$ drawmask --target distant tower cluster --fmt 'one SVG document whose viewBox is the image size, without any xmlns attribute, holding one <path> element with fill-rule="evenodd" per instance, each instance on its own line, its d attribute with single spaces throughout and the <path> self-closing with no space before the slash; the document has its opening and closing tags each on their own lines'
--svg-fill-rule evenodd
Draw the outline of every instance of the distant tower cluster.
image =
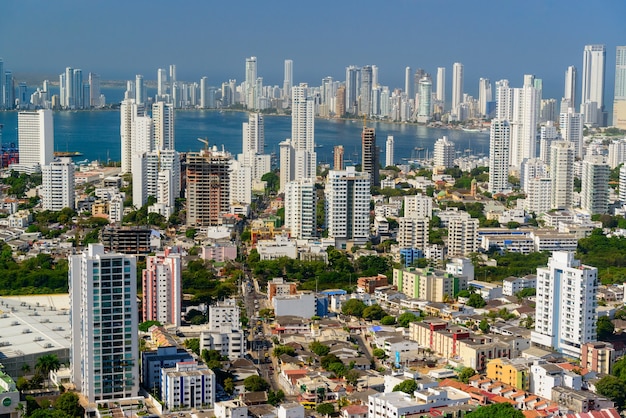
<svg viewBox="0 0 626 418">
<path fill-rule="evenodd" d="M 97 74 L 89 73 L 87 81 L 83 82 L 83 74 L 81 69 L 75 69 L 68 66 L 64 73 L 60 74 L 59 79 L 60 106 L 65 109 L 84 109 L 92 107 L 100 107 L 104 105 L 104 98 L 100 93 L 100 78 Z"/>
</svg>

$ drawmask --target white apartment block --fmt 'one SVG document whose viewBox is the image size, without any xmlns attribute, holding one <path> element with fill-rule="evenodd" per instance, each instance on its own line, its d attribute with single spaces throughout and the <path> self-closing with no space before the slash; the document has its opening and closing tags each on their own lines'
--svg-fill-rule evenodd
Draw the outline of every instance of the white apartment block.
<svg viewBox="0 0 626 418">
<path fill-rule="evenodd" d="M 251 204 L 252 200 L 252 167 L 241 164 L 238 160 L 231 161 L 230 182 L 230 195 L 231 203 L 236 203 Z"/>
<path fill-rule="evenodd" d="M 316 315 L 317 310 L 316 307 L 316 295 L 312 292 L 302 292 L 295 295 L 288 295 L 274 296 L 272 299 L 272 306 L 276 316 L 294 316 L 306 318 L 310 318 Z"/>
<path fill-rule="evenodd" d="M 136 285 L 136 257 L 113 253 L 105 253 L 103 244 L 90 244 L 83 253 L 69 256 L 69 280 L 71 331 L 71 348 L 70 352 L 72 373 L 72 380 L 77 390 L 91 402 L 102 400 L 124 398 L 137 396 L 139 387 L 138 340 L 138 315 Z"/>
<path fill-rule="evenodd" d="M 317 236 L 316 213 L 317 197 L 314 178 L 304 178 L 288 182 L 285 189 L 285 226 L 291 231 L 291 237 L 298 239 L 310 239 Z"/>
<path fill-rule="evenodd" d="M 386 145 L 386 162 L 385 167 L 394 166 L 394 138 L 392 135 L 388 135 L 390 136 L 387 136 Z"/>
<path fill-rule="evenodd" d="M 552 206 L 551 202 L 552 190 L 552 179 L 548 177 L 537 177 L 529 179 L 527 186 L 527 195 L 524 201 L 524 210 L 530 213 L 541 214 L 549 211 Z"/>
<path fill-rule="evenodd" d="M 479 219 L 470 218 L 468 214 L 467 217 L 459 217 L 450 219 L 448 227 L 448 240 L 447 244 L 449 256 L 465 256 L 478 251 L 478 237 Z"/>
<path fill-rule="evenodd" d="M 546 267 L 537 268 L 537 287 L 535 315 L 535 329 L 531 334 L 531 341 L 536 344 L 547 347 L 551 347 L 566 355 L 581 358 L 581 345 L 596 340 L 597 305 L 596 296 L 598 285 L 597 268 L 584 265 L 574 258 L 573 252 L 554 251 Z"/>
<path fill-rule="evenodd" d="M 598 214 L 604 214 L 608 212 L 610 168 L 604 161 L 604 157 L 600 155 L 588 155 L 582 163 L 581 192 L 581 209 L 591 215 Z"/>
<path fill-rule="evenodd" d="M 228 330 L 233 329 L 241 330 L 240 315 L 240 309 L 235 300 L 233 299 L 227 299 L 210 306 L 209 307 L 208 329 L 213 330 L 219 330 L 223 328 Z"/>
<path fill-rule="evenodd" d="M 536 275 L 528 275 L 523 277 L 508 277 L 503 280 L 503 288 L 502 293 L 506 296 L 513 296 L 517 293 L 524 289 L 529 288 L 536 288 Z"/>
<path fill-rule="evenodd" d="M 442 136 L 444 137 L 440 138 L 435 142 L 434 147 L 433 166 L 438 167 L 449 168 L 454 167 L 454 160 L 456 156 L 455 151 L 455 146 L 453 142 L 449 140 L 447 136 Z"/>
<path fill-rule="evenodd" d="M 620 168 L 619 175 L 619 200 L 622 202 L 626 202 L 626 164 Z"/>
<path fill-rule="evenodd" d="M 528 194 L 530 187 L 530 180 L 536 178 L 543 178 L 548 176 L 548 166 L 543 160 L 535 158 L 530 159 L 526 159 L 522 162 L 521 166 L 520 175 L 520 183 L 521 189 Z"/>
<path fill-rule="evenodd" d="M 616 168 L 622 163 L 626 162 L 626 139 L 622 139 L 618 140 L 615 140 L 610 143 L 608 149 L 608 164 L 611 170 Z"/>
<path fill-rule="evenodd" d="M 42 207 L 44 210 L 59 211 L 64 208 L 75 209 L 75 199 L 74 176 L 75 167 L 72 158 L 60 158 L 60 159 L 42 167 L 42 184 L 41 188 L 42 198 Z"/>
<path fill-rule="evenodd" d="M 412 218 L 425 218 L 432 219 L 433 199 L 427 195 L 421 194 L 416 194 L 418 195 L 406 196 L 404 198 L 404 216 Z"/>
<path fill-rule="evenodd" d="M 573 109 L 569 108 L 567 113 L 560 113 L 559 120 L 559 124 L 561 132 L 561 138 L 566 141 L 571 142 L 574 146 L 576 158 L 582 158 L 583 148 L 583 131 L 584 127 L 583 120 L 583 115 L 579 113 L 574 113 Z"/>
<path fill-rule="evenodd" d="M 157 202 L 169 207 L 173 208 L 176 198 L 180 196 L 181 188 L 181 171 L 180 156 L 175 150 L 159 150 L 132 155 L 133 194 L 133 204 L 136 208 L 140 208 L 146 204 L 149 196 L 156 198 Z"/>
<path fill-rule="evenodd" d="M 246 350 L 246 339 L 242 330 L 233 328 L 229 330 L 223 327 L 219 330 L 205 330 L 200 333 L 200 347 L 201 351 L 205 349 L 218 351 L 221 355 L 227 357 L 231 360 L 235 360 L 244 357 Z"/>
<path fill-rule="evenodd" d="M 530 368 L 530 391 L 536 395 L 546 399 L 552 400 L 552 387 L 562 386 L 577 390 L 582 390 L 582 375 L 567 371 L 556 365 L 537 360 Z"/>
<path fill-rule="evenodd" d="M 280 404 L 277 409 L 277 418 L 305 418 L 305 410 L 303 405 L 297 402 L 286 402 Z"/>
<path fill-rule="evenodd" d="M 274 260 L 283 257 L 287 257 L 292 259 L 296 259 L 298 255 L 297 245 L 296 241 L 286 236 L 279 235 L 273 240 L 259 240 L 257 243 L 257 250 L 261 260 Z"/>
<path fill-rule="evenodd" d="M 216 418 L 248 418 L 248 408 L 241 399 L 228 400 L 230 401 L 216 402 L 215 404 L 214 413 Z"/>
<path fill-rule="evenodd" d="M 54 158 L 54 132 L 53 115 L 51 110 L 48 109 L 44 110 L 18 112 L 18 126 L 17 131 L 18 137 L 19 159 L 19 163 L 11 167 L 17 171 L 30 174 L 41 171 L 42 167 L 51 163 Z"/>
<path fill-rule="evenodd" d="M 174 367 L 161 369 L 161 393 L 165 409 L 170 410 L 186 410 L 206 408 L 209 409 L 213 407 L 215 403 L 216 385 L 216 380 L 214 372 L 205 365 L 200 365 L 194 361 L 187 362 L 179 362 Z"/>
<path fill-rule="evenodd" d="M 490 134 L 489 172 L 489 192 L 493 194 L 501 192 L 508 189 L 509 157 L 511 137 L 511 129 L 508 120 L 493 119 L 491 123 Z"/>
<path fill-rule="evenodd" d="M 428 244 L 429 222 L 428 218 L 416 218 L 402 217 L 397 220 L 399 224 L 397 237 L 398 245 L 402 248 L 418 248 L 423 250 Z"/>
<path fill-rule="evenodd" d="M 167 103 L 160 101 L 152 104 L 152 114 L 154 138 L 154 149 L 159 150 L 175 150 L 175 118 L 174 105 L 171 103 Z"/>
<path fill-rule="evenodd" d="M 465 277 L 469 281 L 474 280 L 474 266 L 472 262 L 469 258 L 461 257 L 455 257 L 448 261 L 446 265 L 446 271 L 447 273 L 457 277 Z"/>
<path fill-rule="evenodd" d="M 567 209 L 571 207 L 573 202 L 574 168 L 574 163 L 575 151 L 574 146 L 571 142 L 565 141 L 559 141 L 552 144 L 551 152 L 550 175 L 552 182 L 551 209 Z"/>
</svg>

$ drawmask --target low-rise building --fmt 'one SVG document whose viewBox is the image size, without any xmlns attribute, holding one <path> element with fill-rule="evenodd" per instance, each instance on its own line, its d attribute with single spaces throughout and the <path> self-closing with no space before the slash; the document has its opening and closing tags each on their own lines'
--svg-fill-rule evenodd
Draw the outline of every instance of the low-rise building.
<svg viewBox="0 0 626 418">
<path fill-rule="evenodd" d="M 162 379 L 161 393 L 165 408 L 169 410 L 185 410 L 205 408 L 211 408 L 215 405 L 216 384 L 215 375 L 213 371 L 206 366 L 197 364 L 195 361 L 177 363 L 175 367 L 162 369 L 161 381 Z"/>
<path fill-rule="evenodd" d="M 373 294 L 376 288 L 389 285 L 389 283 L 386 275 L 378 274 L 377 276 L 367 277 L 359 277 L 357 280 L 357 291 L 366 293 Z"/>
<path fill-rule="evenodd" d="M 142 357 L 141 365 L 142 373 L 142 385 L 148 392 L 152 393 L 156 390 L 161 390 L 161 370 L 165 368 L 171 368 L 180 362 L 186 362 L 193 361 L 193 357 L 185 349 L 174 347 L 159 347 L 154 351 L 144 351 L 141 353 Z"/>
<path fill-rule="evenodd" d="M 297 316 L 305 318 L 310 318 L 316 315 L 316 295 L 312 292 L 304 292 L 294 295 L 274 296 L 272 300 L 273 309 L 274 309 L 275 316 Z"/>
<path fill-rule="evenodd" d="M 521 390 L 528 390 L 530 386 L 530 370 L 526 363 L 504 358 L 491 359 L 487 364 L 486 373 L 487 377 L 493 380 L 497 380 Z"/>
<path fill-rule="evenodd" d="M 591 371 L 606 374 L 612 374 L 612 367 L 616 359 L 615 351 L 612 344 L 598 341 L 599 342 L 589 342 L 581 346 L 581 367 L 585 368 Z"/>
<path fill-rule="evenodd" d="M 534 362 L 531 367 L 530 390 L 537 395 L 548 399 L 558 401 L 553 396 L 552 388 L 558 386 L 562 386 L 577 390 L 582 389 L 582 377 L 576 373 L 569 372 L 554 364 L 547 363 L 540 360 Z"/>
<path fill-rule="evenodd" d="M 296 241 L 284 235 L 278 235 L 272 240 L 258 240 L 256 248 L 261 260 L 274 260 L 283 257 L 287 257 L 292 259 L 296 259 L 298 253 Z"/>
<path fill-rule="evenodd" d="M 523 289 L 536 287 L 536 275 L 532 274 L 522 277 L 508 277 L 503 280 L 502 291 L 503 295 L 508 296 L 513 296 Z"/>
<path fill-rule="evenodd" d="M 584 413 L 592 411 L 610 408 L 614 408 L 614 403 L 608 399 L 588 391 L 584 391 L 567 388 L 565 387 L 556 386 L 552 388 L 552 400 L 558 403 L 561 408 L 565 408 L 577 413 Z"/>
<path fill-rule="evenodd" d="M 435 302 L 443 302 L 454 298 L 459 291 L 467 289 L 468 282 L 466 276 L 455 276 L 440 270 L 429 268 L 409 268 L 400 269 L 393 269 L 393 285 L 407 297 L 417 299 Z"/>
<path fill-rule="evenodd" d="M 275 295 L 276 296 L 295 295 L 297 292 L 297 283 L 293 282 L 286 282 L 283 277 L 279 277 L 271 279 L 267 286 L 268 300 L 271 302 Z"/>
</svg>

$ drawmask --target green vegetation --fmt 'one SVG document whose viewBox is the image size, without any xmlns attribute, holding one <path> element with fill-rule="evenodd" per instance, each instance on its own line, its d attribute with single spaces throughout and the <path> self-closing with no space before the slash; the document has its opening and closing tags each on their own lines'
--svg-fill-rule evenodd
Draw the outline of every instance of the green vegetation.
<svg viewBox="0 0 626 418">
<path fill-rule="evenodd" d="M 325 356 L 330 352 L 330 348 L 327 346 L 317 341 L 313 341 L 313 342 L 309 344 L 309 348 L 312 352 L 321 357 Z"/>
<path fill-rule="evenodd" d="M 597 336 L 598 340 L 605 341 L 613 334 L 615 328 L 613 324 L 610 319 L 606 316 L 600 316 L 597 321 Z"/>
<path fill-rule="evenodd" d="M 388 314 L 377 304 L 374 304 L 363 309 L 362 313 L 362 317 L 367 320 L 379 320 Z"/>
<path fill-rule="evenodd" d="M 394 392 L 399 391 L 412 395 L 415 390 L 417 390 L 417 384 L 415 380 L 411 379 L 408 379 L 394 386 L 393 390 Z"/>
<path fill-rule="evenodd" d="M 281 390 L 276 391 L 270 390 L 268 392 L 268 403 L 273 406 L 277 406 L 283 401 L 285 397 L 285 393 Z"/>
<path fill-rule="evenodd" d="M 184 293 L 194 294 L 193 303 L 210 303 L 216 300 L 225 298 L 237 292 L 236 279 L 232 277 L 223 280 L 217 279 L 213 272 L 208 269 L 209 265 L 200 259 L 189 261 L 187 269 L 183 270 L 182 274 L 183 288 Z"/>
<path fill-rule="evenodd" d="M 615 403 L 619 409 L 624 409 L 626 406 L 626 381 L 619 377 L 608 375 L 600 379 L 596 384 L 596 390 L 599 395 L 605 396 Z"/>
<path fill-rule="evenodd" d="M 49 254 L 39 254 L 35 257 L 18 263 L 13 259 L 11 248 L 6 244 L 2 243 L 0 247 L 0 287 L 0 295 L 40 294 L 55 293 L 66 293 L 68 290 L 68 261 L 65 259 L 60 259 L 56 262 Z"/>
<path fill-rule="evenodd" d="M 290 355 L 291 356 L 295 355 L 295 351 L 293 347 L 284 345 L 279 345 L 275 346 L 272 353 L 274 357 L 279 357 L 284 354 Z"/>
<path fill-rule="evenodd" d="M 149 328 L 153 326 L 154 325 L 158 326 L 162 326 L 162 324 L 158 321 L 146 321 L 138 325 L 138 327 L 139 331 L 146 332 L 148 332 Z"/>
<path fill-rule="evenodd" d="M 464 416 L 467 418 L 524 418 L 524 414 L 509 403 L 499 403 L 486 406 L 482 406 Z"/>
<path fill-rule="evenodd" d="M 276 173 L 272 172 L 268 172 L 261 177 L 261 181 L 263 181 L 267 182 L 266 186 L 265 191 L 266 194 L 275 193 L 277 193 L 280 185 L 280 179 L 278 175 Z"/>
<path fill-rule="evenodd" d="M 458 375 L 458 379 L 462 382 L 467 384 L 468 383 L 470 378 L 477 374 L 477 373 L 473 368 L 467 367 L 463 367 L 465 368 L 462 368 Z"/>
<path fill-rule="evenodd" d="M 579 240 L 578 245 L 577 257 L 585 264 L 598 267 L 598 276 L 603 284 L 623 283 L 626 279 L 626 238 L 618 237 L 607 237 L 602 234 L 602 230 L 599 229 L 592 232 L 591 236 Z"/>
<path fill-rule="evenodd" d="M 486 304 L 485 300 L 483 299 L 481 295 L 476 293 L 472 293 L 469 297 L 467 302 L 467 306 L 468 305 L 475 308 L 481 308 L 485 306 Z"/>
<path fill-rule="evenodd" d="M 396 323 L 396 318 L 393 316 L 387 315 L 382 318 L 380 322 L 381 322 L 381 325 L 395 325 Z"/>
<path fill-rule="evenodd" d="M 362 317 L 363 313 L 366 308 L 365 303 L 358 299 L 351 299 L 346 302 L 342 304 L 342 314 L 347 315 L 358 317 Z"/>
<path fill-rule="evenodd" d="M 418 316 L 411 312 L 403 312 L 397 319 L 397 324 L 405 328 L 408 328 L 410 323 L 413 322 L 418 322 L 423 318 L 420 316 Z"/>
<path fill-rule="evenodd" d="M 381 359 L 385 357 L 385 352 L 383 349 L 377 348 L 373 350 L 373 354 L 376 358 Z"/>
<path fill-rule="evenodd" d="M 512 276 L 519 277 L 536 273 L 537 266 L 546 266 L 550 254 L 547 252 L 535 252 L 525 255 L 518 253 L 506 252 L 501 255 L 496 253 L 490 255 L 497 261 L 497 266 L 493 267 L 482 265 L 477 266 L 475 276 L 477 280 L 494 281 L 501 281 L 505 278 Z"/>
<path fill-rule="evenodd" d="M 335 411 L 335 406 L 331 403 L 322 403 L 316 407 L 316 412 L 322 415 L 332 415 Z"/>
<path fill-rule="evenodd" d="M 270 387 L 269 383 L 264 379 L 256 375 L 246 377 L 243 382 L 245 387 L 246 391 L 254 392 L 265 391 L 269 389 Z"/>
<path fill-rule="evenodd" d="M 18 198 L 24 198 L 27 191 L 32 188 L 42 184 L 42 177 L 41 173 L 30 175 L 23 173 L 21 174 L 15 171 L 11 171 L 10 175 L 6 178 L 1 179 L 1 184 L 8 186 L 10 186 L 6 192 L 7 195 L 14 196 Z"/>
<path fill-rule="evenodd" d="M 199 338 L 189 338 L 184 341 L 184 347 L 197 355 L 200 355 L 200 342 Z"/>
</svg>

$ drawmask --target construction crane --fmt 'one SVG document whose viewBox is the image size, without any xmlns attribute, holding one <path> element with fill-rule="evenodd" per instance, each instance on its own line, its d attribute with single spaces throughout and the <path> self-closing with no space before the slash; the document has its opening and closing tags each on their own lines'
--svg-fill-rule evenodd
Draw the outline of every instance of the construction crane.
<svg viewBox="0 0 626 418">
<path fill-rule="evenodd" d="M 207 139 L 199 138 L 197 138 L 197 140 L 205 144 L 205 146 L 204 150 L 207 151 L 208 151 L 209 145 L 208 137 Z"/>
</svg>

